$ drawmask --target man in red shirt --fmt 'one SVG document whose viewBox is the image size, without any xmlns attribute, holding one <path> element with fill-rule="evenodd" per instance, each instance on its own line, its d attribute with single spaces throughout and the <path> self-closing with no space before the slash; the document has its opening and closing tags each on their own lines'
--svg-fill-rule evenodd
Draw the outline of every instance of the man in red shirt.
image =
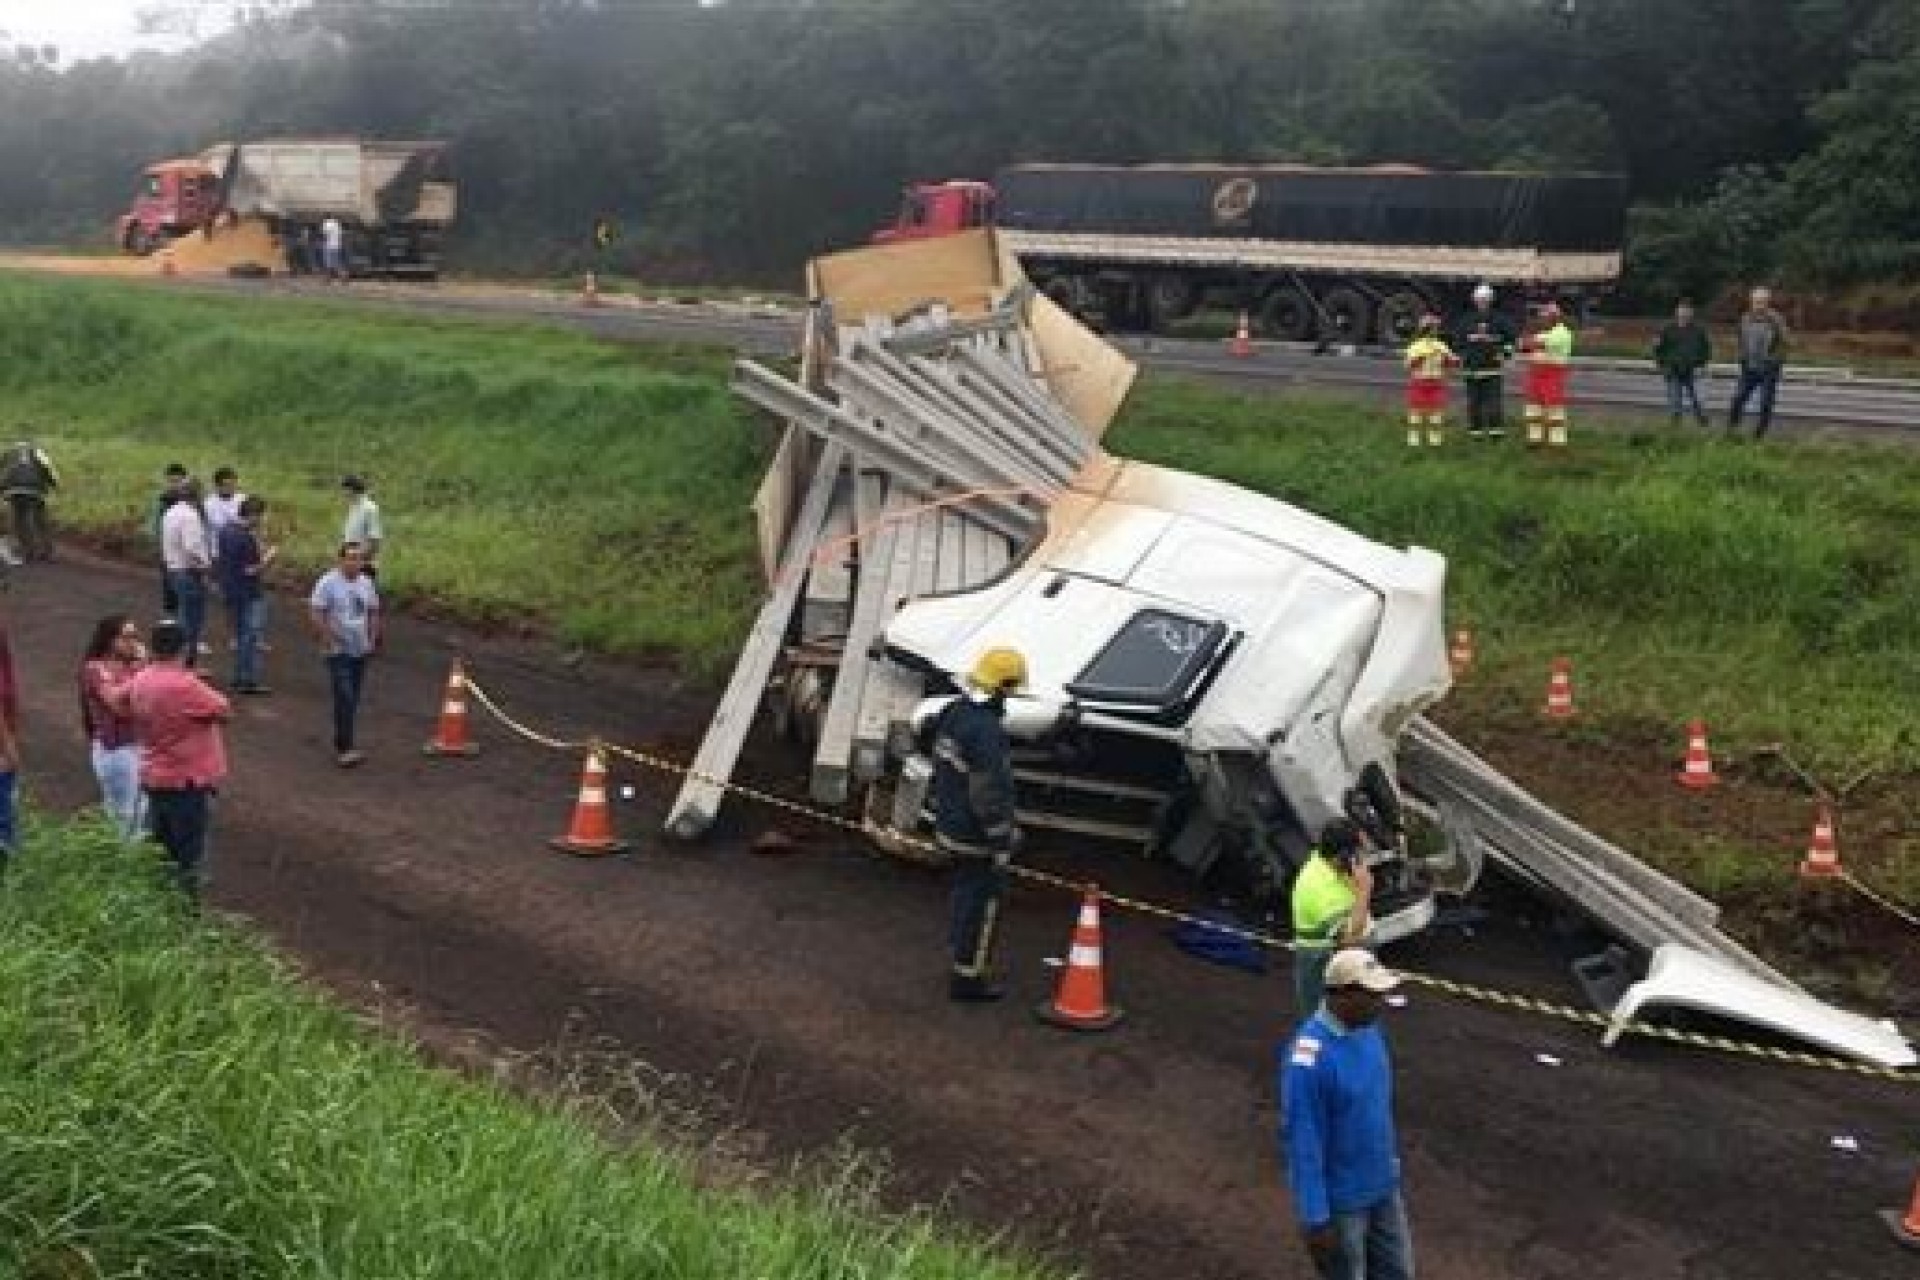
<svg viewBox="0 0 1920 1280">
<path fill-rule="evenodd" d="M 140 780 L 148 800 L 152 833 L 174 862 L 176 879 L 189 898 L 197 902 L 206 879 L 204 864 L 212 800 L 227 771 L 221 726 L 231 715 L 228 701 L 185 666 L 189 656 L 187 630 L 177 621 L 165 618 L 153 626 L 149 644 L 151 663 L 115 694 L 124 709 L 140 726 L 141 753 Z"/>
</svg>

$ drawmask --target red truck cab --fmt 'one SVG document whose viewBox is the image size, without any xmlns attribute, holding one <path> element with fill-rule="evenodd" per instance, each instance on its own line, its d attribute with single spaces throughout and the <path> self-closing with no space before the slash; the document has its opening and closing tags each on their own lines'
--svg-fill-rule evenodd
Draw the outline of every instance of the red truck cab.
<svg viewBox="0 0 1920 1280">
<path fill-rule="evenodd" d="M 906 188 L 896 224 L 874 233 L 874 243 L 888 243 L 933 238 L 994 224 L 995 190 L 988 182 L 956 180 L 936 183 L 917 184 Z"/>
<path fill-rule="evenodd" d="M 130 211 L 119 220 L 119 244 L 129 252 L 145 255 L 166 244 L 169 240 L 205 225 L 217 214 L 220 197 L 220 179 L 198 158 L 174 160 L 152 165 L 143 172 L 140 187 Z"/>
</svg>

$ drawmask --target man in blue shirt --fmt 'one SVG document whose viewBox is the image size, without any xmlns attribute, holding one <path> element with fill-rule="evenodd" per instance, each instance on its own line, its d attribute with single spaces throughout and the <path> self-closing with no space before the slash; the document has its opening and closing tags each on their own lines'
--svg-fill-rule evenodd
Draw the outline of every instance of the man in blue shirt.
<svg viewBox="0 0 1920 1280">
<path fill-rule="evenodd" d="M 1324 1002 L 1281 1051 L 1279 1077 L 1282 1112 L 1281 1145 L 1297 1219 L 1318 1274 L 1324 1280 L 1412 1280 L 1415 1274 L 1411 1238 L 1403 1201 L 1393 1115 L 1391 1066 L 1385 1041 L 1376 1024 L 1386 995 L 1400 980 L 1367 951 L 1349 948 L 1334 955 L 1326 969 Z"/>
<path fill-rule="evenodd" d="M 256 496 L 243 498 L 238 504 L 235 517 L 220 527 L 216 537 L 215 571 L 229 614 L 236 646 L 232 692 L 259 696 L 271 692 L 261 681 L 260 658 L 266 626 L 266 601 L 261 576 L 277 555 L 277 547 L 263 548 L 257 535 L 265 509 L 265 501 Z"/>
<path fill-rule="evenodd" d="M 309 624 L 326 661 L 332 698 L 336 763 L 342 768 L 352 768 L 364 762 L 364 754 L 355 748 L 355 723 L 367 661 L 381 646 L 380 599 L 371 577 L 366 574 L 364 550 L 358 543 L 346 542 L 340 545 L 337 566 L 317 581 L 309 600 Z"/>
</svg>

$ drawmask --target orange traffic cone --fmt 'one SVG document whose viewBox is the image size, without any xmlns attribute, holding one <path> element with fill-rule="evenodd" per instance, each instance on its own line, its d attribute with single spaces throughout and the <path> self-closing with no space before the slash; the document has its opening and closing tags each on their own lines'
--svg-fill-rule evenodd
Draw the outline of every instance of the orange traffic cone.
<svg viewBox="0 0 1920 1280">
<path fill-rule="evenodd" d="M 598 291 L 596 274 L 590 271 L 585 274 L 580 300 L 584 306 L 599 306 L 600 299 Z"/>
<path fill-rule="evenodd" d="M 467 685 L 462 662 L 455 658 L 446 685 L 441 712 L 435 737 L 422 748 L 424 754 L 431 757 L 471 757 L 478 754 L 478 747 L 470 741 L 467 704 Z"/>
<path fill-rule="evenodd" d="M 596 744 L 589 749 L 583 769 L 580 790 L 569 829 L 565 835 L 549 842 L 550 846 L 559 851 L 584 856 L 610 855 L 625 852 L 628 846 L 614 837 L 606 784 L 607 768 L 601 748 Z"/>
<path fill-rule="evenodd" d="M 1475 658 L 1473 636 L 1469 630 L 1461 629 L 1455 632 L 1449 657 L 1452 674 L 1456 680 L 1464 676 L 1471 667 Z"/>
<path fill-rule="evenodd" d="M 1106 1004 L 1099 913 L 1099 892 L 1096 886 L 1087 886 L 1073 933 L 1066 965 L 1053 1000 L 1040 1005 L 1035 1012 L 1043 1021 L 1065 1028 L 1084 1031 L 1099 1031 L 1111 1028 L 1123 1018 L 1123 1010 Z"/>
<path fill-rule="evenodd" d="M 1898 1240 L 1909 1248 L 1920 1249 L 1920 1176 L 1917 1176 L 1908 1208 L 1903 1216 L 1898 1209 L 1888 1209 L 1880 1211 L 1880 1215 Z"/>
<path fill-rule="evenodd" d="M 1833 820 L 1829 807 L 1823 803 L 1819 808 L 1806 856 L 1798 869 L 1802 878 L 1823 879 L 1839 876 L 1842 870 Z"/>
<path fill-rule="evenodd" d="M 1707 739 L 1706 727 L 1703 721 L 1696 719 L 1688 723 L 1688 742 L 1682 771 L 1676 776 L 1680 786 L 1696 790 L 1705 790 L 1717 785 L 1720 780 L 1714 772 Z"/>
<path fill-rule="evenodd" d="M 1570 660 L 1564 657 L 1557 657 L 1553 659 L 1546 703 L 1542 713 L 1551 718 L 1561 719 L 1573 717 L 1576 713 L 1574 704 Z"/>
<path fill-rule="evenodd" d="M 1230 344 L 1230 354 L 1237 357 L 1249 357 L 1254 353 L 1250 333 L 1250 323 L 1248 313 L 1243 310 L 1239 314 L 1236 332 Z"/>
</svg>

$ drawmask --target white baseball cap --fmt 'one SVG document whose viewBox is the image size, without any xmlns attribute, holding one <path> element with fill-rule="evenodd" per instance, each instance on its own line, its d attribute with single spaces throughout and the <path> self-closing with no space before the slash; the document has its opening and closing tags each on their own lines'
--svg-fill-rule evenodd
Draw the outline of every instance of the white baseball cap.
<svg viewBox="0 0 1920 1280">
<path fill-rule="evenodd" d="M 1385 966 L 1370 952 L 1360 948 L 1351 948 L 1337 952 L 1331 959 L 1325 972 L 1324 985 L 1328 990 L 1351 987 L 1360 987 L 1375 993 L 1386 993 L 1400 985 L 1401 978 Z"/>
<path fill-rule="evenodd" d="M 1495 292 L 1491 285 L 1486 283 L 1481 283 L 1472 291 L 1472 296 L 1475 301 L 1490 301 L 1495 297 Z"/>
</svg>

